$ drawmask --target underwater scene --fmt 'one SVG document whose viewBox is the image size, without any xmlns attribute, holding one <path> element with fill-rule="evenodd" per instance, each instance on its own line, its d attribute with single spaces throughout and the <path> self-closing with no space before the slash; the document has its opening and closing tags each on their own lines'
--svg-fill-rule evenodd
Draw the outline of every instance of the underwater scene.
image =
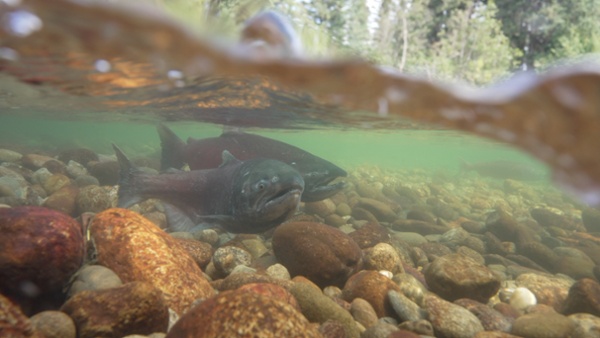
<svg viewBox="0 0 600 338">
<path fill-rule="evenodd" d="M 288 337 L 363 338 L 454 337 L 600 338 L 600 64 L 595 53 L 600 52 L 600 8 L 596 0 L 553 2 L 411 0 L 144 1 L 0 0 L 0 337 Z"/>
</svg>

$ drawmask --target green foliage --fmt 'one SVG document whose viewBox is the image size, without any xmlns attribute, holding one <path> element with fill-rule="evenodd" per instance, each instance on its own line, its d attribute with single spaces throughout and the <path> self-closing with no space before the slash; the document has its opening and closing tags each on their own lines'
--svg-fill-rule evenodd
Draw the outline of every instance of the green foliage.
<svg viewBox="0 0 600 338">
<path fill-rule="evenodd" d="M 153 0 L 195 26 L 221 34 L 235 36 L 246 19 L 262 9 L 275 9 L 290 17 L 309 55 L 358 56 L 379 64 L 394 67 L 404 72 L 424 74 L 430 77 L 461 81 L 481 85 L 519 69 L 531 70 L 548 67 L 561 59 L 577 57 L 581 54 L 600 53 L 600 0 Z"/>
</svg>

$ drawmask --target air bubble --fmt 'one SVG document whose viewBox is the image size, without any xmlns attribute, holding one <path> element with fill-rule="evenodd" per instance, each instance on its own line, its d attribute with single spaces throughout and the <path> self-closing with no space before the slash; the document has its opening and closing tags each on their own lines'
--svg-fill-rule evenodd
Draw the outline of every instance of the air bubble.
<svg viewBox="0 0 600 338">
<path fill-rule="evenodd" d="M 18 52 L 10 48 L 4 47 L 0 47 L 0 58 L 6 60 L 12 61 L 16 61 L 18 58 Z"/>
<path fill-rule="evenodd" d="M 40 18 L 34 14 L 30 12 L 23 10 L 16 10 L 18 11 L 11 12 L 7 14 L 7 19 L 5 24 L 5 28 L 13 34 L 19 37 L 26 37 L 42 28 L 42 22 Z"/>
<path fill-rule="evenodd" d="M 107 60 L 101 59 L 100 59 L 96 61 L 94 65 L 97 71 L 104 73 L 108 72 L 111 68 L 111 64 Z"/>
<path fill-rule="evenodd" d="M 175 70 L 171 70 L 167 72 L 167 74 L 168 78 L 172 80 L 179 80 L 183 78 L 183 74 L 181 71 Z"/>
</svg>

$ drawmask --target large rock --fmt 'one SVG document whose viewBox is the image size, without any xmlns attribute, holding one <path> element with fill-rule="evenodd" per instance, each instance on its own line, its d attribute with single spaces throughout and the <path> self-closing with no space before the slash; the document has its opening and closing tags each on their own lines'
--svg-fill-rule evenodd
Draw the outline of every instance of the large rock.
<svg viewBox="0 0 600 338">
<path fill-rule="evenodd" d="M 538 304 L 543 304 L 551 306 L 559 312 L 563 303 L 567 297 L 569 290 L 573 283 L 573 282 L 564 278 L 552 276 L 541 275 L 533 273 L 524 273 L 515 278 L 516 286 L 524 287 L 530 290 L 535 295 Z"/>
<path fill-rule="evenodd" d="M 323 324 L 331 320 L 341 323 L 344 328 L 345 337 L 351 338 L 355 338 L 359 337 L 359 332 L 354 320 L 350 313 L 340 306 L 332 299 L 323 294 L 319 289 L 309 284 L 300 282 L 295 282 L 289 290 L 294 295 L 298 302 L 305 317 L 312 322 L 317 322 Z"/>
<path fill-rule="evenodd" d="M 14 304 L 7 298 L 0 294 L 0 334 L 2 337 L 29 338 L 43 338 L 34 329 L 29 319 L 23 314 L 18 306 Z"/>
<path fill-rule="evenodd" d="M 386 316 L 395 317 L 395 312 L 388 296 L 389 290 L 401 291 L 400 287 L 390 279 L 375 271 L 369 270 L 364 270 L 352 276 L 347 282 L 343 289 L 342 296 L 344 300 L 351 302 L 356 298 L 362 298 L 372 305 L 378 317 L 382 317 Z"/>
<path fill-rule="evenodd" d="M 429 294 L 424 297 L 423 304 L 423 309 L 427 312 L 429 321 L 432 325 L 435 331 L 435 336 L 441 338 L 454 338 L 473 337 L 479 332 L 484 331 L 484 327 L 476 316 L 461 306 L 448 302 L 432 294 Z"/>
<path fill-rule="evenodd" d="M 192 308 L 181 317 L 168 333 L 167 338 L 244 337 L 322 337 L 316 325 L 310 324 L 306 318 L 291 305 L 278 299 L 243 290 L 235 290 L 231 291 L 224 291 L 217 296 L 206 300 Z"/>
<path fill-rule="evenodd" d="M 431 290 L 446 300 L 453 301 L 460 298 L 468 298 L 476 300 L 482 303 L 486 303 L 500 289 L 500 281 L 496 275 L 488 268 L 469 257 L 459 254 L 452 254 L 436 258 L 425 270 L 425 276 L 427 283 Z"/>
<path fill-rule="evenodd" d="M 600 283 L 597 282 L 589 278 L 584 278 L 573 284 L 569 290 L 568 295 L 563 305 L 562 312 L 567 315 L 578 313 L 588 313 L 600 317 Z"/>
<path fill-rule="evenodd" d="M 75 322 L 79 338 L 110 337 L 121 337 L 132 334 L 150 334 L 154 332 L 166 332 L 169 321 L 169 312 L 161 291 L 148 283 L 142 282 L 132 282 L 119 287 L 101 290 L 79 292 L 71 298 L 62 306 L 61 310 L 69 315 Z"/>
<path fill-rule="evenodd" d="M 81 227 L 76 220 L 60 212 L 41 207 L 18 207 L 16 208 L 0 208 L 0 291 L 12 294 L 18 298 L 23 297 L 28 299 L 30 295 L 21 294 L 23 286 L 33 287 L 39 294 L 60 292 L 71 276 L 81 265 L 84 253 L 84 242 Z"/>
<path fill-rule="evenodd" d="M 272 243 L 275 255 L 281 264 L 285 266 L 292 276 L 302 275 L 322 287 L 333 285 L 341 287 L 350 276 L 361 268 L 363 260 L 360 248 L 348 235 L 337 229 L 324 224 L 308 222 L 290 222 L 280 226 L 274 231 Z"/>
<path fill-rule="evenodd" d="M 125 283 L 135 281 L 144 281 L 153 285 L 162 291 L 168 306 L 178 313 L 183 313 L 197 298 L 208 298 L 213 295 L 214 291 L 204 276 L 200 268 L 179 242 L 142 216 L 132 211 L 118 208 L 113 208 L 97 214 L 90 227 L 91 235 L 96 246 L 97 257 L 98 263 L 112 269 L 121 279 Z"/>
<path fill-rule="evenodd" d="M 519 336 L 531 338 L 557 338 L 570 337 L 576 326 L 574 321 L 562 315 L 548 311 L 543 311 L 526 314 L 517 318 L 513 324 L 512 329 L 510 333 Z"/>
</svg>

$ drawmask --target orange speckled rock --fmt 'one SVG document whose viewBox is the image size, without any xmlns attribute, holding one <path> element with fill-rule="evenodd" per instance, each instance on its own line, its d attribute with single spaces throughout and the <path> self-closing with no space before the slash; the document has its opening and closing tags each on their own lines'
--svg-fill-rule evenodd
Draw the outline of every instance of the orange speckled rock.
<svg viewBox="0 0 600 338">
<path fill-rule="evenodd" d="M 11 301 L 0 294 L 0 336 L 3 337 L 36 338 L 41 338 L 42 336 L 34 330 L 29 319 L 21 311 L 18 306 L 12 303 Z"/>
<path fill-rule="evenodd" d="M 344 288 L 342 294 L 342 298 L 350 303 L 356 298 L 362 298 L 371 304 L 379 317 L 387 316 L 394 317 L 395 313 L 393 309 L 388 296 L 388 291 L 393 290 L 401 292 L 400 287 L 390 279 L 375 271 L 369 270 L 363 270 L 349 278 Z"/>
<path fill-rule="evenodd" d="M 163 292 L 166 301 L 170 308 L 181 315 L 197 298 L 207 298 L 214 295 L 214 290 L 203 275 L 201 270 L 195 262 L 181 245 L 173 238 L 144 217 L 130 210 L 118 208 L 112 208 L 96 215 L 90 227 L 90 232 L 96 247 L 98 263 L 111 269 L 119 276 L 124 283 L 135 281 L 144 281 L 153 285 Z"/>
<path fill-rule="evenodd" d="M 274 298 L 291 305 L 295 308 L 300 311 L 300 307 L 295 297 L 287 290 L 283 287 L 275 284 L 269 283 L 253 283 L 249 284 L 246 284 L 240 287 L 238 290 L 253 292 L 265 296 Z"/>
<path fill-rule="evenodd" d="M 277 299 L 242 290 L 234 290 L 224 292 L 199 304 L 191 309 L 181 317 L 168 333 L 167 338 L 199 338 L 208 337 L 212 338 L 247 337 L 322 337 L 316 326 L 312 325 L 301 313 L 292 306 Z"/>
</svg>

